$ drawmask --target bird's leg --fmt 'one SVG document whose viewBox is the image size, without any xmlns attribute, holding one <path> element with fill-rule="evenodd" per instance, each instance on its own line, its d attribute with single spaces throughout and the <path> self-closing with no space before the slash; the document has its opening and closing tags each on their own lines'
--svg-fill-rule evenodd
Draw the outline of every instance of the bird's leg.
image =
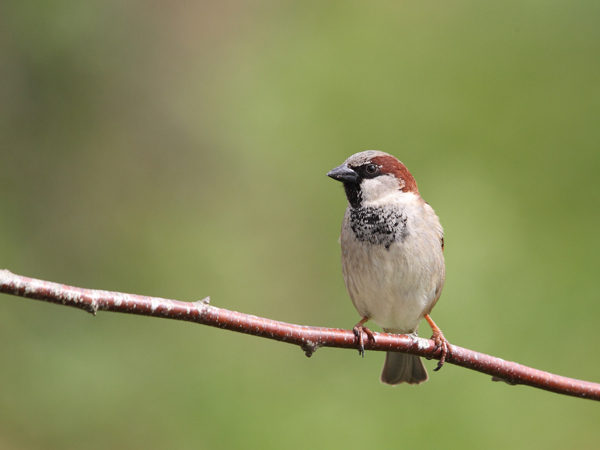
<svg viewBox="0 0 600 450">
<path fill-rule="evenodd" d="M 364 350 L 364 344 L 362 332 L 363 330 L 367 334 L 368 338 L 375 344 L 375 338 L 372 332 L 368 328 L 363 326 L 369 319 L 368 317 L 363 317 L 353 328 L 353 332 L 357 339 L 358 343 L 358 349 L 359 353 L 363 358 L 365 353 Z"/>
<path fill-rule="evenodd" d="M 431 328 L 433 333 L 432 338 L 436 345 L 433 351 L 435 353 L 439 349 L 441 349 L 441 356 L 437 366 L 433 371 L 438 371 L 443 365 L 445 361 L 447 356 L 451 356 L 451 349 L 450 344 L 445 338 L 441 330 L 435 323 L 431 317 L 427 313 L 424 317 L 427 321 Z"/>
</svg>

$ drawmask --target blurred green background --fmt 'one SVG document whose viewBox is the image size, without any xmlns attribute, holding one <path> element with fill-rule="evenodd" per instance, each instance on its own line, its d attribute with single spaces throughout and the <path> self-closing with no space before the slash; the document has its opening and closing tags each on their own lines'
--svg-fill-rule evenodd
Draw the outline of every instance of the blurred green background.
<svg viewBox="0 0 600 450">
<path fill-rule="evenodd" d="M 255 1 L 152 2 L 80 0 L 9 2 L 0 2 L 0 267 L 24 275 L 80 286 L 194 301 L 211 295 L 213 305 L 300 324 L 349 328 L 359 319 L 343 287 L 337 242 L 345 201 L 342 187 L 324 175 L 353 153 L 375 148 L 397 155 L 417 178 L 422 196 L 436 209 L 446 230 L 447 283 L 433 316 L 452 343 L 570 377 L 600 382 L 599 340 L 600 198 L 600 4 L 596 1 L 389 2 Z M 106 313 L 94 317 L 78 310 L 2 295 L 0 303 L 0 449 L 432 448 L 597 449 L 600 432 L 599 404 L 491 381 L 490 377 L 447 364 L 441 372 L 431 373 L 426 385 L 389 387 L 378 382 L 384 354 L 321 348 L 310 360 L 297 347 L 192 324 Z M 420 334 L 431 336 L 425 323 Z"/>
</svg>

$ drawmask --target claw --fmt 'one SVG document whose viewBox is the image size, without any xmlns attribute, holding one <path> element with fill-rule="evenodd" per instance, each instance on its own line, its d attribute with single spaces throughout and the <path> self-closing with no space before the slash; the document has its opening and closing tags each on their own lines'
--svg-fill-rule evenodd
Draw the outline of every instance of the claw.
<svg viewBox="0 0 600 450">
<path fill-rule="evenodd" d="M 365 317 L 353 327 L 353 332 L 357 340 L 359 354 L 364 358 L 365 353 L 364 348 L 364 341 L 362 332 L 364 331 L 368 338 L 374 343 L 376 342 L 375 338 L 371 330 L 362 325 L 367 322 L 369 318 Z"/>
<path fill-rule="evenodd" d="M 434 349 L 434 353 L 441 349 L 441 355 L 436 368 L 433 370 L 436 371 L 440 370 L 443 365 L 445 361 L 447 356 L 451 356 L 451 350 L 449 342 L 445 338 L 441 331 L 437 332 L 434 331 L 432 338 L 436 344 Z"/>
<path fill-rule="evenodd" d="M 427 313 L 424 317 L 428 322 L 433 332 L 432 339 L 436 344 L 432 353 L 436 353 L 439 349 L 441 351 L 440 358 L 436 368 L 433 370 L 436 371 L 440 370 L 446 360 L 447 357 L 451 357 L 451 348 L 450 343 L 446 339 L 443 334 L 441 330 L 435 323 Z"/>
<path fill-rule="evenodd" d="M 364 343 L 363 339 L 362 332 L 363 327 L 361 325 L 360 328 L 357 324 L 353 329 L 354 334 L 357 340 L 358 346 L 358 351 L 360 356 L 364 357 Z"/>
<path fill-rule="evenodd" d="M 365 333 L 366 333 L 368 337 L 374 344 L 376 343 L 376 339 L 372 331 L 368 328 L 363 326 L 362 328 Z"/>
</svg>

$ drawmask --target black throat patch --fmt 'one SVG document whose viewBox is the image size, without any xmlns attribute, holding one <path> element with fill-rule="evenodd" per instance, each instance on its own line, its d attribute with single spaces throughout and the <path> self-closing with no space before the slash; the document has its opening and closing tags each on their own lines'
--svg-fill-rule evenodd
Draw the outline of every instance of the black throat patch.
<svg viewBox="0 0 600 450">
<path fill-rule="evenodd" d="M 350 225 L 356 237 L 359 241 L 365 241 L 377 245 L 384 245 L 388 250 L 392 243 L 399 241 L 403 243 L 408 235 L 407 226 L 407 216 L 402 210 L 398 209 L 366 207 L 360 207 L 356 208 L 352 207 L 350 210 Z"/>
<path fill-rule="evenodd" d="M 362 202 L 362 193 L 359 184 L 355 183 L 344 183 L 344 187 L 347 198 L 352 208 L 359 208 Z"/>
</svg>

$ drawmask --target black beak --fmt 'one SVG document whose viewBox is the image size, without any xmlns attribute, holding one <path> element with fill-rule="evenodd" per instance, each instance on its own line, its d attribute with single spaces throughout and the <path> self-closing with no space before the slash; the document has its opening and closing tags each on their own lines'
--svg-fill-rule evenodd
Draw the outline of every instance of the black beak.
<svg viewBox="0 0 600 450">
<path fill-rule="evenodd" d="M 340 181 L 344 183 L 354 183 L 358 182 L 359 178 L 358 174 L 353 170 L 345 164 L 337 167 L 332 170 L 326 175 L 336 180 Z"/>
</svg>

